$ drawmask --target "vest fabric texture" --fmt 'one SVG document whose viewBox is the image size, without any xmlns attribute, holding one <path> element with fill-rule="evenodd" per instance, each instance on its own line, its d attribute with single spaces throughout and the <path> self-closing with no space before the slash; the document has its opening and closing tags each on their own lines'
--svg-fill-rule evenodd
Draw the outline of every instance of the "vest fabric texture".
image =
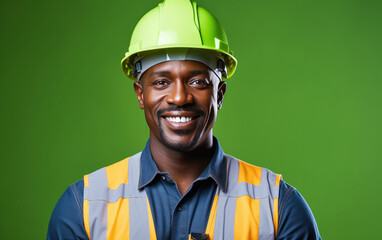
<svg viewBox="0 0 382 240">
<path fill-rule="evenodd" d="M 91 240 L 117 240 L 156 239 L 155 227 L 148 199 L 144 189 L 138 191 L 138 185 L 140 173 L 140 160 L 141 152 L 133 156 L 84 176 L 84 200 L 83 209 L 85 230 Z M 218 187 L 214 199 L 205 233 L 208 234 L 210 240 L 254 239 L 267 240 L 276 238 L 278 219 L 278 204 L 279 184 L 281 176 L 266 169 L 249 164 L 228 155 L 224 155 L 227 168 L 227 188 L 225 192 Z"/>
</svg>

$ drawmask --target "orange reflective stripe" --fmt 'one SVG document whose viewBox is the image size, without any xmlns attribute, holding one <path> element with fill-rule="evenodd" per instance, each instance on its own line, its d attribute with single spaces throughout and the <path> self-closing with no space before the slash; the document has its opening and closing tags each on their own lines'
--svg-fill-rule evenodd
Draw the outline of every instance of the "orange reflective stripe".
<svg viewBox="0 0 382 240">
<path fill-rule="evenodd" d="M 259 236 L 259 221 L 260 203 L 260 199 L 254 199 L 248 196 L 244 196 L 237 198 L 236 207 L 235 220 L 234 235 L 234 239 L 246 239 L 257 240 Z"/>
<path fill-rule="evenodd" d="M 278 198 L 275 198 L 274 200 L 273 211 L 274 231 L 275 229 L 275 237 L 277 236 L 278 224 Z M 281 174 L 277 174 L 275 184 L 275 186 L 279 186 L 280 182 L 281 178 L 282 180 L 282 176 Z"/>
<path fill-rule="evenodd" d="M 86 232 L 90 240 L 90 236 L 89 219 L 89 202 L 88 200 L 84 200 L 83 205 L 83 212 L 84 224 Z M 85 175 L 84 178 L 84 186 L 86 187 L 90 186 L 89 185 L 88 175 Z"/>
<path fill-rule="evenodd" d="M 109 166 L 105 168 L 106 170 L 108 182 L 108 187 L 111 189 L 116 189 L 121 184 L 127 184 L 128 182 L 128 158 L 125 159 Z"/>
<path fill-rule="evenodd" d="M 209 235 L 209 240 L 213 240 L 213 238 L 215 223 L 216 215 L 217 205 L 219 197 L 220 196 L 216 195 L 215 196 L 212 207 L 211 208 L 209 218 L 206 229 L 205 233 Z"/>
<path fill-rule="evenodd" d="M 84 200 L 83 205 L 83 210 L 84 224 L 86 232 L 89 238 L 89 240 L 90 240 L 90 236 L 89 219 L 89 202 L 88 200 Z"/>
<path fill-rule="evenodd" d="M 88 175 L 85 175 L 84 178 L 84 185 L 85 187 L 89 187 L 89 179 Z"/>
<path fill-rule="evenodd" d="M 148 200 L 148 199 L 147 197 L 148 213 L 149 222 L 150 236 L 150 240 L 155 240 L 157 239 L 156 235 L 155 226 L 153 220 L 152 212 L 151 211 L 150 204 Z"/>
<path fill-rule="evenodd" d="M 89 202 L 88 200 L 84 200 L 83 205 L 83 210 L 84 224 L 86 232 L 89 238 L 89 240 L 90 240 L 90 236 L 89 219 Z"/>
<path fill-rule="evenodd" d="M 117 202 L 113 203 L 108 203 L 107 210 L 107 216 L 108 220 L 107 229 L 107 240 L 128 240 L 129 238 L 129 199 L 126 199 L 120 198 Z"/>
<path fill-rule="evenodd" d="M 247 163 L 240 160 L 239 161 L 239 172 L 238 183 L 242 182 L 246 182 L 255 185 L 260 185 L 261 180 L 261 176 L 262 168 Z"/>
<path fill-rule="evenodd" d="M 108 203 L 108 208 L 107 214 L 108 219 L 107 232 L 107 240 L 119 239 L 124 240 L 128 240 L 130 235 L 129 234 L 130 230 L 129 221 L 129 199 L 119 198 L 117 202 L 113 203 Z M 112 189 L 116 189 L 122 184 L 128 184 L 128 158 L 123 160 L 106 167 L 105 169 L 107 174 L 108 188 Z"/>
<path fill-rule="evenodd" d="M 275 233 L 275 237 L 277 236 L 278 222 L 278 199 L 276 199 L 278 198 L 274 199 L 273 212 L 273 217 L 274 227 Z"/>
<path fill-rule="evenodd" d="M 282 175 L 281 174 L 277 174 L 276 179 L 275 186 L 279 186 L 280 180 L 282 179 Z"/>
</svg>

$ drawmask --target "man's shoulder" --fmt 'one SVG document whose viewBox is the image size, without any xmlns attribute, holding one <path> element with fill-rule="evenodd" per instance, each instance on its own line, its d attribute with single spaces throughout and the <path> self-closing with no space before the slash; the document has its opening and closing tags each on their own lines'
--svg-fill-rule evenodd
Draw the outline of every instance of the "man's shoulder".
<svg viewBox="0 0 382 240">
<path fill-rule="evenodd" d="M 247 195 L 255 199 L 266 198 L 264 197 L 278 198 L 279 194 L 279 186 L 281 178 L 281 175 L 273 172 L 265 168 L 258 166 L 252 164 L 236 158 L 229 155 L 225 155 L 226 160 L 227 164 L 227 171 L 228 185 L 227 190 L 228 194 L 235 195 Z"/>
<path fill-rule="evenodd" d="M 135 154 L 131 156 L 130 156 L 118 161 L 104 167 L 98 169 L 85 175 L 85 177 L 92 174 L 96 174 L 103 171 L 117 171 L 122 172 L 127 171 L 129 161 L 139 162 L 142 152 L 139 152 Z"/>
<path fill-rule="evenodd" d="M 224 157 L 230 161 L 236 161 L 243 165 L 242 166 L 246 168 L 259 169 L 264 169 L 270 172 L 273 172 L 267 168 L 253 164 L 244 159 L 238 158 L 234 156 L 224 153 Z"/>
<path fill-rule="evenodd" d="M 84 174 L 83 183 L 85 195 L 88 196 L 87 194 L 90 190 L 88 189 L 93 189 L 93 192 L 97 188 L 109 188 L 114 189 L 118 188 L 122 184 L 127 184 L 128 182 L 134 184 L 138 181 L 139 177 L 140 169 L 140 163 L 141 151 L 129 157 L 127 157 L 119 161 L 85 175 Z"/>
<path fill-rule="evenodd" d="M 313 214 L 309 206 L 306 201 L 297 189 L 289 184 L 282 180 L 280 183 L 280 193 L 278 209 L 279 213 L 278 238 L 276 239 L 287 239 L 291 237 L 289 236 L 294 236 L 294 239 L 300 239 L 305 240 L 312 239 L 317 240 L 321 239 L 317 225 Z"/>
<path fill-rule="evenodd" d="M 225 154 L 225 158 L 227 159 L 227 165 L 231 171 L 235 169 L 237 169 L 239 173 L 239 180 L 240 182 L 240 178 L 247 178 L 253 179 L 250 181 L 256 183 L 261 181 L 261 178 L 271 177 L 273 179 L 278 183 L 282 178 L 281 174 L 279 174 L 275 173 L 267 168 L 255 165 L 246 161 L 227 154 Z"/>
<path fill-rule="evenodd" d="M 239 177 L 238 175 L 239 182 L 246 182 L 251 184 L 257 186 L 262 182 L 276 188 L 277 193 L 273 195 L 278 198 L 278 214 L 279 218 L 278 231 L 278 235 L 277 239 L 289 239 L 291 235 L 296 237 L 293 239 L 321 239 L 316 222 L 314 218 L 313 214 L 303 196 L 299 193 L 297 189 L 283 180 L 280 174 L 277 174 L 266 168 L 260 167 L 236 158 L 232 156 L 225 154 L 227 160 L 228 166 L 231 165 L 230 169 L 231 175 L 234 175 L 233 166 L 238 166 Z"/>
<path fill-rule="evenodd" d="M 84 180 L 82 179 L 70 185 L 62 195 L 56 205 L 51 216 L 47 235 L 47 239 L 63 239 L 64 236 L 66 240 L 67 239 L 87 239 L 87 235 L 83 227 L 83 198 Z"/>
</svg>

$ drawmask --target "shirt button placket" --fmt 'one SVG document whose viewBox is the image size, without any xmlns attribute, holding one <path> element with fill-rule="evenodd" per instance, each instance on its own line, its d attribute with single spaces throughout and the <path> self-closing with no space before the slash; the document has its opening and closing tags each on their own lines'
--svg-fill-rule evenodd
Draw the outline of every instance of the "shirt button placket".
<svg viewBox="0 0 382 240">
<path fill-rule="evenodd" d="M 178 206 L 177 211 L 178 211 L 180 216 L 179 215 L 180 225 L 180 233 L 183 235 L 187 235 L 187 209 L 186 205 L 182 205 L 184 206 Z"/>
</svg>

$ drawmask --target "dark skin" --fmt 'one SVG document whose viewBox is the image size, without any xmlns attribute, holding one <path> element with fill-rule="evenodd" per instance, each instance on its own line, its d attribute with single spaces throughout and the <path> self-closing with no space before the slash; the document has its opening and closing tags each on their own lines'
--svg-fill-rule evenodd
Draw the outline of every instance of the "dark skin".
<svg viewBox="0 0 382 240">
<path fill-rule="evenodd" d="M 142 76 L 139 82 L 134 82 L 134 89 L 137 96 L 140 108 L 144 109 L 146 121 L 150 130 L 150 151 L 159 170 L 163 172 L 168 172 L 177 185 L 179 191 L 182 196 L 187 192 L 193 182 L 206 168 L 213 155 L 213 139 L 212 128 L 216 120 L 217 112 L 221 107 L 226 88 L 226 83 L 221 81 L 210 68 L 200 62 L 188 61 L 171 61 L 158 64 L 147 70 Z"/>
</svg>

